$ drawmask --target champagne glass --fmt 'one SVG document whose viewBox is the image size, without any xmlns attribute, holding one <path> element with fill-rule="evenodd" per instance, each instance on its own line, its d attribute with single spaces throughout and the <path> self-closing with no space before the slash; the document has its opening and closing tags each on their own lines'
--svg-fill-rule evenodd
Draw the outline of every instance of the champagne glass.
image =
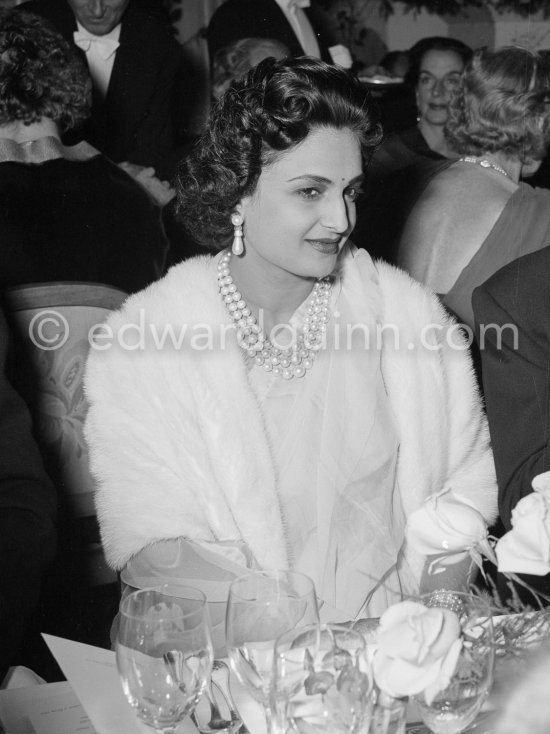
<svg viewBox="0 0 550 734">
<path fill-rule="evenodd" d="M 422 693 L 414 698 L 424 722 L 434 734 L 457 734 L 465 729 L 474 721 L 489 693 L 492 685 L 494 666 L 494 648 L 493 625 L 490 606 L 484 599 L 473 594 L 442 590 L 423 595 L 415 600 L 429 607 L 443 607 L 456 613 L 460 621 L 462 641 L 462 647 L 454 673 L 448 686 L 437 694 L 430 703 Z"/>
<path fill-rule="evenodd" d="M 120 606 L 119 629 L 116 642 L 116 658 L 123 689 L 127 699 L 141 720 L 162 734 L 174 734 L 177 725 L 192 712 L 205 688 L 211 672 L 213 657 L 213 650 L 206 597 L 197 589 L 170 583 L 160 587 L 137 590 L 123 599 Z"/>
<path fill-rule="evenodd" d="M 275 643 L 273 665 L 272 702 L 273 718 L 277 724 L 278 734 L 312 734 L 356 734 L 364 731 L 373 709 L 374 697 L 372 682 L 364 656 L 366 642 L 361 634 L 347 627 L 331 624 L 294 629 L 280 636 Z"/>
<path fill-rule="evenodd" d="M 283 633 L 306 625 L 319 623 L 318 607 L 313 580 L 299 572 L 276 570 L 265 570 L 247 574 L 233 581 L 230 587 L 226 615 L 226 641 L 231 667 L 241 683 L 256 700 L 264 706 L 268 731 L 273 732 L 270 692 L 272 676 L 273 650 L 276 639 Z"/>
</svg>

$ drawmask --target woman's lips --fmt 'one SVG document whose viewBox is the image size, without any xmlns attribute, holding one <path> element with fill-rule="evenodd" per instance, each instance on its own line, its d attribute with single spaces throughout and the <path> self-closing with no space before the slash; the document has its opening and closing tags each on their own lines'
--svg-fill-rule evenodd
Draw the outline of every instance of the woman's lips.
<svg viewBox="0 0 550 734">
<path fill-rule="evenodd" d="M 326 254 L 338 254 L 341 238 L 336 239 L 329 239 L 307 240 L 310 245 L 319 252 Z"/>
</svg>

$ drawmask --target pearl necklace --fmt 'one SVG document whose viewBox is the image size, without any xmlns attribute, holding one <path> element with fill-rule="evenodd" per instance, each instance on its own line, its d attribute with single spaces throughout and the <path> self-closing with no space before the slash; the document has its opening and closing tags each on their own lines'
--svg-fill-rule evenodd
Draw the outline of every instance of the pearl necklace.
<svg viewBox="0 0 550 734">
<path fill-rule="evenodd" d="M 477 164 L 484 168 L 491 168 L 508 178 L 509 178 L 509 174 L 500 166 L 492 162 L 485 158 L 479 159 L 473 156 L 460 157 L 459 162 L 473 163 Z"/>
<path fill-rule="evenodd" d="M 262 366 L 265 371 L 274 373 L 287 380 L 296 377 L 303 377 L 313 365 L 316 354 L 322 347 L 327 323 L 330 319 L 329 306 L 332 288 L 332 278 L 328 276 L 316 281 L 306 306 L 306 313 L 303 326 L 297 331 L 291 327 L 294 336 L 291 347 L 281 349 L 273 345 L 258 324 L 234 282 L 229 267 L 231 251 L 223 254 L 218 264 L 218 283 L 219 291 L 228 312 L 236 326 L 238 344 L 257 366 Z"/>
</svg>

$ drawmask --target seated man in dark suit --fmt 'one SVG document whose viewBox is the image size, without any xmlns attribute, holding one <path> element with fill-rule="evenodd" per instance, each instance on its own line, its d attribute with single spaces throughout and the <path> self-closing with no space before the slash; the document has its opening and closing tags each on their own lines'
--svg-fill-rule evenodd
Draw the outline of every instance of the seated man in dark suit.
<svg viewBox="0 0 550 734">
<path fill-rule="evenodd" d="M 78 132 L 78 140 L 84 139 L 117 163 L 126 161 L 143 166 L 152 166 L 162 175 L 164 162 L 174 146 L 174 118 L 182 69 L 181 47 L 173 36 L 174 31 L 167 19 L 132 0 L 32 0 L 18 7 L 24 10 L 38 14 L 50 21 L 70 43 L 79 48 L 88 65 L 93 83 L 93 101 L 91 118 Z M 65 142 L 77 142 L 74 137 Z"/>
<path fill-rule="evenodd" d="M 511 530 L 511 512 L 520 499 L 532 492 L 532 482 L 535 477 L 550 470 L 550 246 L 537 252 L 526 255 L 505 266 L 473 292 L 473 303 L 482 361 L 483 383 L 499 490 L 499 511 L 505 530 Z M 546 594 L 550 594 L 550 576 L 523 576 L 529 584 Z"/>
<path fill-rule="evenodd" d="M 331 61 L 327 43 L 309 7 L 309 0 L 228 0 L 215 11 L 208 28 L 207 39 L 211 63 L 217 51 L 242 38 L 269 38 L 283 43 L 293 56 L 309 55 L 322 58 L 326 61 Z"/>
<path fill-rule="evenodd" d="M 12 386 L 7 377 L 8 341 L 8 328 L 0 309 L 0 684 L 9 666 L 17 663 L 17 652 L 22 644 L 31 615 L 38 601 L 42 571 L 53 558 L 56 544 L 55 523 L 57 502 L 54 487 L 45 472 L 40 454 L 31 432 L 31 420 L 25 403 Z"/>
</svg>

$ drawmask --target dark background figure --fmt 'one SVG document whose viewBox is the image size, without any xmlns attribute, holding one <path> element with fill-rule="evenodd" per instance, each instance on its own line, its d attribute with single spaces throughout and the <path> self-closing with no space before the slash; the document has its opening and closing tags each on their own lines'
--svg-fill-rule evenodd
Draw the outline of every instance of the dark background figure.
<svg viewBox="0 0 550 734">
<path fill-rule="evenodd" d="M 289 49 L 280 42 L 272 39 L 260 38 L 242 38 L 217 51 L 213 61 L 212 70 L 212 97 L 217 100 L 226 90 L 232 81 L 241 77 L 264 58 L 271 57 L 282 59 L 289 55 Z"/>
<path fill-rule="evenodd" d="M 11 362 L 9 352 L 9 333 L 3 313 L 0 309 L 0 683 L 4 678 L 9 666 L 21 662 L 18 656 L 38 601 L 44 570 L 53 559 L 56 545 L 55 523 L 57 502 L 55 489 L 44 469 L 40 453 L 32 435 L 31 419 L 26 404 L 13 387 L 8 377 Z"/>
<path fill-rule="evenodd" d="M 154 167 L 160 176 L 164 176 L 164 162 L 176 143 L 174 127 L 180 124 L 181 103 L 178 98 L 183 74 L 181 47 L 174 37 L 174 30 L 166 17 L 147 8 L 143 3 L 129 0 L 32 0 L 18 7 L 41 15 L 52 23 L 88 63 L 94 80 L 92 113 L 90 119 L 73 135 L 64 141 L 70 143 L 85 139 L 115 162 L 128 161 L 135 164 Z M 101 42 L 82 38 L 81 45 L 88 50 L 76 47 L 74 34 L 78 31 L 77 20 L 83 28 L 84 36 L 88 34 L 105 38 L 114 33 L 120 23 L 120 32 L 109 79 L 108 67 L 100 70 L 100 75 L 107 75 L 107 89 L 101 89 L 102 84 L 93 70 L 95 64 L 104 65 L 92 57 L 96 52 L 102 56 Z"/>
<path fill-rule="evenodd" d="M 499 490 L 499 511 L 505 532 L 511 528 L 511 513 L 518 501 L 532 492 L 532 481 L 537 475 L 550 470 L 550 246 L 539 251 L 526 255 L 505 266 L 473 292 L 473 304 L 481 355 L 483 384 Z M 550 595 L 550 576 L 521 576 L 530 586 Z M 531 596 L 516 588 L 526 602 L 534 603 Z M 503 579 L 499 578 L 499 588 L 504 589 Z"/>
<path fill-rule="evenodd" d="M 456 38 L 428 37 L 417 42 L 408 52 L 409 66 L 405 79 L 404 89 L 399 92 L 399 101 L 389 109 L 387 100 L 380 106 L 385 133 L 389 132 L 373 156 L 368 170 L 366 187 L 368 195 L 358 209 L 358 220 L 353 237 L 355 244 L 368 249 L 371 254 L 395 263 L 397 246 L 410 210 L 430 180 L 449 158 L 456 157 L 447 145 L 443 131 L 448 115 L 447 110 L 453 89 L 458 85 L 462 71 L 472 52 L 470 48 Z"/>
<path fill-rule="evenodd" d="M 140 290 L 164 273 L 168 244 L 160 219 L 160 211 L 151 198 L 128 174 L 85 142 L 69 147 L 62 146 L 60 134 L 85 118 L 89 110 L 89 78 L 83 63 L 59 34 L 42 17 L 15 10 L 0 11 L 0 84 L 5 91 L 0 100 L 0 236 L 2 252 L 0 288 L 31 282 L 69 280 L 106 283 L 130 292 Z"/>
<path fill-rule="evenodd" d="M 311 51 L 311 44 L 303 45 L 282 8 L 293 4 L 288 0 L 283 0 L 279 3 L 275 0 L 228 0 L 219 7 L 212 16 L 207 33 L 207 39 L 210 59 L 213 60 L 217 51 L 242 38 L 252 37 L 273 39 L 281 42 L 289 49 L 292 56 L 311 55 L 318 56 L 327 61 L 331 61 L 328 49 L 330 43 L 324 36 L 321 22 L 316 18 L 314 9 L 310 7 L 298 7 L 297 12 L 305 21 L 308 33 L 313 35 L 317 45 L 317 53 Z"/>
</svg>

